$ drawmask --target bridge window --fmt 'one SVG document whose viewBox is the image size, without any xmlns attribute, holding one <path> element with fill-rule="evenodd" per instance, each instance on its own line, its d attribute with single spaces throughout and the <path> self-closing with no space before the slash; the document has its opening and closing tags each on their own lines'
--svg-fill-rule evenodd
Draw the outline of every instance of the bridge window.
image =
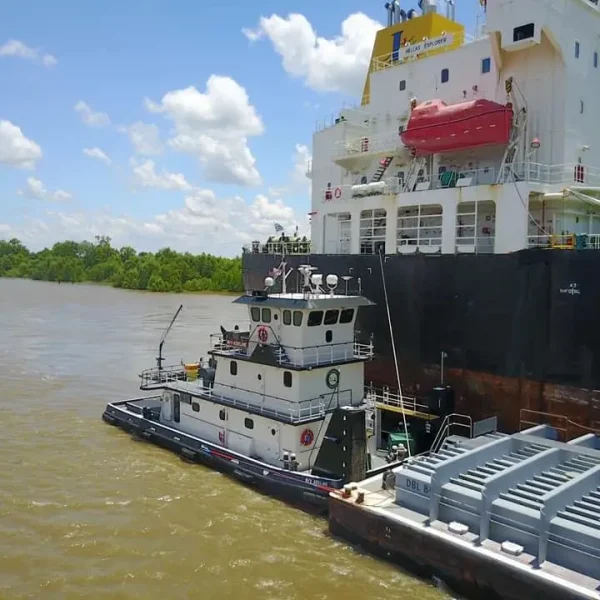
<svg viewBox="0 0 600 600">
<path fill-rule="evenodd" d="M 307 325 L 308 327 L 319 326 L 322 324 L 323 316 L 323 312 L 322 310 L 320 311 L 311 311 L 309 314 Z"/>
<path fill-rule="evenodd" d="M 343 309 L 341 312 L 339 322 L 340 324 L 351 323 L 354 317 L 354 309 L 349 308 L 351 309 Z"/>
<path fill-rule="evenodd" d="M 447 83 L 449 80 L 449 70 L 448 68 L 444 68 L 441 72 L 441 83 Z"/>
<path fill-rule="evenodd" d="M 254 425 L 254 421 L 250 418 L 245 418 L 244 423 L 245 427 L 248 429 L 253 429 Z"/>
<path fill-rule="evenodd" d="M 575 51 L 575 58 L 578 59 L 579 59 L 580 55 L 580 43 L 577 41 L 576 40 L 574 49 Z"/>
<path fill-rule="evenodd" d="M 270 323 L 271 321 L 271 310 L 268 308 L 263 308 L 262 311 L 262 322 L 266 323 Z"/>
<path fill-rule="evenodd" d="M 323 323 L 325 325 L 333 325 L 337 323 L 339 314 L 339 310 L 335 309 L 337 310 L 330 310 L 326 311 Z"/>
<path fill-rule="evenodd" d="M 491 69 L 491 59 L 488 57 L 483 59 L 482 58 L 481 69 L 482 74 L 490 73 Z"/>
<path fill-rule="evenodd" d="M 332 330 L 326 330 L 326 332 L 325 339 L 327 343 L 331 343 L 333 338 L 333 334 Z"/>
<path fill-rule="evenodd" d="M 292 387 L 292 373 L 289 371 L 284 371 L 283 374 L 283 383 L 285 387 L 290 388 Z"/>
<path fill-rule="evenodd" d="M 533 38 L 535 29 L 534 23 L 529 23 L 524 25 L 514 28 L 513 33 L 513 42 L 517 42 L 523 40 Z"/>
<path fill-rule="evenodd" d="M 260 320 L 260 309 L 257 307 L 252 307 L 251 310 L 251 316 L 253 321 L 255 322 L 259 322 Z"/>
<path fill-rule="evenodd" d="M 197 402 L 193 402 L 191 406 L 192 406 L 192 410 L 195 412 L 199 412 L 200 410 L 200 404 Z"/>
<path fill-rule="evenodd" d="M 293 316 L 293 322 L 294 326 L 301 326 L 302 324 L 302 315 L 303 315 L 302 311 L 294 311 Z"/>
<path fill-rule="evenodd" d="M 406 89 L 406 80 L 401 80 L 399 83 L 399 91 L 405 91 Z"/>
<path fill-rule="evenodd" d="M 286 325 L 291 325 L 292 321 L 292 317 L 291 312 L 290 310 L 284 310 L 283 313 L 283 323 Z"/>
<path fill-rule="evenodd" d="M 236 376 L 238 371 L 237 366 L 237 362 L 235 361 L 231 361 L 230 364 L 230 374 L 234 376 Z"/>
</svg>

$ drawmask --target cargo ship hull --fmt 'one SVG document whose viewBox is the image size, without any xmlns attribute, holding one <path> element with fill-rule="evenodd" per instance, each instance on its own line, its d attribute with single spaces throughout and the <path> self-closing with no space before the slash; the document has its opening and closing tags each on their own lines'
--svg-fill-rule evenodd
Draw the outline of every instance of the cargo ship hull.
<svg viewBox="0 0 600 600">
<path fill-rule="evenodd" d="M 600 430 L 600 320 L 594 316 L 600 308 L 600 253 L 589 251 L 525 250 L 505 255 L 386 256 L 384 267 L 403 391 L 420 396 L 442 381 L 455 389 L 455 411 L 480 419 L 497 415 L 501 430 L 512 432 L 539 421 L 541 413 L 569 438 L 582 434 L 587 429 Z M 366 382 L 397 389 L 384 297 L 380 258 L 373 255 L 319 255 L 286 257 L 291 267 L 308 262 L 321 272 L 352 276 L 351 290 L 361 286 L 363 294 L 376 303 L 377 307 L 364 310 L 357 327 L 366 340 L 372 334 L 377 357 L 367 365 Z M 245 253 L 242 258 L 245 289 L 262 289 L 265 274 L 278 265 L 282 257 L 263 253 Z"/>
</svg>

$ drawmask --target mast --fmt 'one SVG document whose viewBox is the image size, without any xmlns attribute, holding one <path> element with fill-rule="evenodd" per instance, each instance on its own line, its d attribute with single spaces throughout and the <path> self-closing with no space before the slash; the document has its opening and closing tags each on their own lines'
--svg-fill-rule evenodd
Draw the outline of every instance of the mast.
<svg viewBox="0 0 600 600">
<path fill-rule="evenodd" d="M 170 331 L 175 321 L 179 315 L 183 307 L 183 304 L 181 304 L 172 319 L 169 325 L 164 332 L 159 343 L 159 348 L 158 357 L 156 358 L 159 375 L 162 370 L 162 365 L 164 358 L 162 355 L 162 351 L 166 338 Z"/>
</svg>

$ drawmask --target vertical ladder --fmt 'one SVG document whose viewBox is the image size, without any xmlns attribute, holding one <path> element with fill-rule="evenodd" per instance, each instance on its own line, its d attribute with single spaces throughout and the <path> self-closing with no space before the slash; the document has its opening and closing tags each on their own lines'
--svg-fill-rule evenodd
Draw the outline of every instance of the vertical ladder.
<svg viewBox="0 0 600 600">
<path fill-rule="evenodd" d="M 385 172 L 391 163 L 394 157 L 393 156 L 389 156 L 384 158 L 379 161 L 379 166 L 375 173 L 372 175 L 371 183 L 382 181 L 381 180 Z"/>
<path fill-rule="evenodd" d="M 513 78 L 511 77 L 505 81 L 505 89 L 509 100 L 512 102 L 515 112 L 508 145 L 504 154 L 498 174 L 496 183 L 502 183 L 505 177 L 505 173 L 510 172 L 514 177 L 514 172 L 512 167 L 526 132 L 527 116 L 527 111 L 526 107 L 519 108 L 517 104 L 517 100 L 513 90 Z"/>
<path fill-rule="evenodd" d="M 403 189 L 402 192 L 407 192 L 412 191 L 414 187 L 417 182 L 419 176 L 419 172 L 424 168 L 426 160 L 425 157 L 419 157 L 414 155 L 405 178 Z"/>
</svg>

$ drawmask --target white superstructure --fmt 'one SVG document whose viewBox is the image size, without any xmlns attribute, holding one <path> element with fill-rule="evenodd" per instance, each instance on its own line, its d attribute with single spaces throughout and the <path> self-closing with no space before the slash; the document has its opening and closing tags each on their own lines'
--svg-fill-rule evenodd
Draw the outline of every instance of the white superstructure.
<svg viewBox="0 0 600 600">
<path fill-rule="evenodd" d="M 409 19 L 404 17 L 418 2 L 394 3 L 396 11 L 376 39 L 362 102 L 358 107 L 342 110 L 332 122 L 318 128 L 313 137 L 313 159 L 307 170 L 312 179 L 312 252 L 337 254 L 400 253 L 507 253 L 530 247 L 567 247 L 582 243 L 589 248 L 600 248 L 600 9 L 597 0 L 489 0 L 472 4 L 481 8 L 478 31 L 470 37 L 453 18 L 453 8 L 442 1 L 422 3 L 424 11 Z M 415 105 L 438 99 L 452 106 L 480 99 L 513 106 L 514 120 L 508 143 L 473 147 L 460 143 L 454 150 L 416 155 L 401 139 Z"/>
</svg>

